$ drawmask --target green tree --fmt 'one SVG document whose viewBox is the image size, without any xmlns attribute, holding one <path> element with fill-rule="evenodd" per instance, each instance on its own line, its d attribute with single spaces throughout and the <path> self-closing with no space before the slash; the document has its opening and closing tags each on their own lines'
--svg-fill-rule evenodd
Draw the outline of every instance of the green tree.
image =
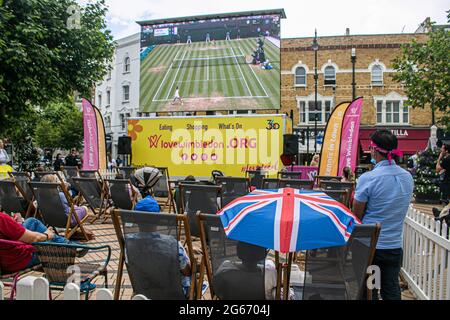
<svg viewBox="0 0 450 320">
<path fill-rule="evenodd" d="M 27 106 L 18 113 L 17 112 L 16 117 L 12 117 L 8 123 L 7 127 L 3 128 L 4 137 L 8 137 L 7 141 L 13 143 L 14 156 L 13 160 L 14 164 L 18 166 L 18 171 L 32 171 L 37 168 L 39 160 L 39 154 L 33 140 L 34 134 L 35 134 L 36 124 L 39 119 L 39 114 L 34 107 Z"/>
<path fill-rule="evenodd" d="M 4 0 L 0 12 L 0 136 L 5 134 L 5 127 L 31 107 L 38 106 L 44 109 L 49 103 L 66 99 L 76 90 L 88 98 L 95 83 L 103 78 L 106 73 L 113 54 L 115 45 L 110 31 L 106 29 L 105 15 L 107 10 L 104 0 L 99 0 L 81 7 L 73 0 Z"/>
<path fill-rule="evenodd" d="M 414 107 L 424 108 L 428 104 L 433 112 L 433 119 L 435 110 L 443 111 L 443 115 L 440 119 L 440 123 L 450 129 L 449 113 L 450 107 L 449 95 L 450 89 L 450 61 L 449 57 L 450 47 L 450 33 L 443 28 L 433 27 L 434 23 L 429 24 L 428 40 L 424 43 L 413 40 L 411 44 L 403 46 L 402 55 L 393 60 L 393 65 L 397 72 L 393 75 L 393 79 L 404 84 L 405 88 L 405 92 L 408 97 L 406 105 Z M 450 10 L 447 16 L 450 23 Z"/>
<path fill-rule="evenodd" d="M 82 112 L 80 112 L 73 103 L 56 103 L 48 105 L 43 111 L 40 116 L 40 119 L 37 121 L 35 135 L 35 140 L 38 146 L 44 148 L 57 149 L 55 148 L 64 149 L 79 148 L 82 146 L 83 134 L 83 119 Z"/>
</svg>

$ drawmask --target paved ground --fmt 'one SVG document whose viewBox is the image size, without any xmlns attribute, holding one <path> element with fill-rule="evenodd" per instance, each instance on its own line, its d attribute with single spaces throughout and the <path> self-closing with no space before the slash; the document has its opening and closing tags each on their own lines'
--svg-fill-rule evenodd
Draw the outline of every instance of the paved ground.
<svg viewBox="0 0 450 320">
<path fill-rule="evenodd" d="M 109 287 L 113 293 L 116 282 L 119 257 L 120 251 L 113 225 L 109 219 L 106 223 L 101 223 L 97 222 L 93 224 L 88 224 L 86 227 L 95 233 L 96 239 L 88 242 L 88 244 L 93 246 L 100 245 L 110 245 L 112 249 L 112 254 L 108 268 L 108 281 Z M 125 268 L 120 295 L 120 299 L 129 300 L 132 296 L 132 288 Z M 106 255 L 106 251 L 100 251 L 102 252 L 91 253 L 87 254 L 83 259 L 84 262 L 93 262 L 98 263 L 105 260 Z M 416 299 L 413 295 L 407 288 L 405 283 L 402 283 L 402 299 L 407 300 L 412 300 Z M 414 207 L 427 214 L 432 214 L 431 211 L 432 205 L 414 204 Z M 98 288 L 104 288 L 104 277 L 97 277 L 93 283 L 96 283 Z M 60 291 L 52 290 L 53 299 L 62 299 L 62 294 Z M 203 299 L 210 299 L 209 291 L 205 295 Z M 90 296 L 90 300 L 95 298 L 95 292 Z M 31 275 L 41 276 L 41 273 L 32 273 Z"/>
</svg>

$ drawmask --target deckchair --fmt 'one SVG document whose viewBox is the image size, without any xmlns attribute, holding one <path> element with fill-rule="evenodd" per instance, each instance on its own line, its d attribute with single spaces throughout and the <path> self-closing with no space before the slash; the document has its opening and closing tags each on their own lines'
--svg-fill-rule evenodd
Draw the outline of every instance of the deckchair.
<svg viewBox="0 0 450 320">
<path fill-rule="evenodd" d="M 338 190 L 346 190 L 351 189 L 351 191 L 354 187 L 354 183 L 353 182 L 349 182 L 331 181 L 321 181 L 319 185 L 319 187 L 323 189 Z"/>
<path fill-rule="evenodd" d="M 122 174 L 124 179 L 130 179 L 131 175 L 133 174 L 136 169 L 136 167 L 132 166 L 124 166 L 122 167 L 118 167 L 117 170 L 120 173 L 118 174 Z"/>
<path fill-rule="evenodd" d="M 193 236 L 200 237 L 200 232 L 196 215 L 197 211 L 204 213 L 215 214 L 221 209 L 221 192 L 222 186 L 198 185 L 180 183 L 179 185 L 181 197 L 182 211 L 187 217 L 189 223 L 191 235 Z"/>
<path fill-rule="evenodd" d="M 73 187 L 73 183 L 72 178 L 74 177 L 78 177 L 79 175 L 79 170 L 77 166 L 61 166 L 61 168 L 65 176 L 66 181 L 70 183 Z"/>
<path fill-rule="evenodd" d="M 113 210 L 112 219 L 121 250 L 120 254 L 115 291 L 115 299 L 119 299 L 124 263 L 126 266 L 134 294 L 142 294 L 150 299 L 159 300 L 182 300 L 195 298 L 196 276 L 196 262 L 193 254 L 190 236 L 189 225 L 185 216 L 165 213 L 154 213 L 124 210 Z M 191 284 L 188 297 L 183 292 L 179 258 L 178 224 L 181 220 L 184 226 L 187 246 L 187 253 L 189 257 L 191 268 Z"/>
<path fill-rule="evenodd" d="M 262 189 L 277 189 L 278 187 L 278 183 L 279 179 L 277 178 L 264 178 L 263 181 Z"/>
<path fill-rule="evenodd" d="M 222 206 L 226 205 L 232 201 L 237 198 L 245 195 L 250 192 L 250 182 L 248 178 L 240 177 L 217 176 L 216 179 L 216 183 L 222 186 Z"/>
<path fill-rule="evenodd" d="M 280 188 L 284 188 L 288 187 L 296 189 L 299 189 L 312 190 L 314 185 L 314 181 L 307 180 L 293 179 L 279 179 L 279 183 L 278 187 Z"/>
<path fill-rule="evenodd" d="M 224 232 L 220 216 L 216 215 L 198 213 L 198 217 L 200 228 L 203 253 L 205 256 L 208 280 L 210 284 L 210 288 L 211 296 L 221 299 L 230 300 L 265 300 L 265 287 L 264 282 L 266 249 L 261 247 L 256 246 L 229 239 Z M 256 263 L 254 265 L 243 262 L 248 262 L 249 258 Z M 239 250 L 244 246 L 246 250 Z"/>
<path fill-rule="evenodd" d="M 76 278 L 79 271 L 81 292 L 85 292 L 85 300 L 88 300 L 89 294 L 91 290 L 88 284 L 98 276 L 103 276 L 105 280 L 105 288 L 108 288 L 108 273 L 107 268 L 111 255 L 111 249 L 109 245 L 97 246 L 89 246 L 77 244 L 63 244 L 51 242 L 39 242 L 33 244 L 36 248 L 41 265 L 46 278 L 47 278 L 52 289 L 63 290 L 68 280 L 72 275 L 68 270 L 73 270 Z M 90 251 L 101 252 L 107 250 L 106 258 L 99 260 L 103 263 L 97 263 L 87 262 L 80 258 L 87 256 Z M 96 257 L 97 262 L 99 258 L 97 252 Z M 50 300 L 51 298 L 51 289 L 50 291 Z"/>
<path fill-rule="evenodd" d="M 27 209 L 26 210 L 25 217 L 30 217 L 36 215 L 36 209 L 33 203 L 33 193 L 28 183 L 32 180 L 28 172 L 10 172 L 9 174 L 15 183 L 18 191 L 23 198 L 24 199 L 23 203 L 26 202 Z"/>
<path fill-rule="evenodd" d="M 94 178 L 98 179 L 101 184 L 103 183 L 103 180 L 101 175 L 98 170 L 79 170 L 79 177 L 86 178 Z"/>
<path fill-rule="evenodd" d="M 34 173 L 34 177 L 33 181 L 38 182 L 40 182 L 42 178 L 43 177 L 47 175 L 55 175 L 57 176 L 59 181 L 62 182 L 64 182 L 65 181 L 59 172 L 55 171 L 35 171 Z"/>
<path fill-rule="evenodd" d="M 303 286 L 303 300 L 357 300 L 366 298 L 366 288 L 367 268 L 371 265 L 375 252 L 380 228 L 379 224 L 367 225 L 356 225 L 350 238 L 345 246 L 307 250 L 305 264 L 306 280 Z"/>
<path fill-rule="evenodd" d="M 36 182 L 29 182 L 37 202 L 38 209 L 42 216 L 45 224 L 57 228 L 65 228 L 65 238 L 69 239 L 77 230 L 81 231 L 85 239 L 90 240 L 83 226 L 89 217 L 87 214 L 81 221 L 75 212 L 73 200 L 65 188 L 64 184 L 58 183 Z M 58 192 L 63 192 L 70 207 L 69 214 L 66 214 L 66 211 Z M 76 222 L 74 226 L 72 226 L 72 217 Z"/>
<path fill-rule="evenodd" d="M 262 187 L 263 179 L 267 177 L 267 175 L 264 171 L 260 170 L 248 170 L 244 173 L 246 173 L 246 177 L 250 179 L 250 186 L 254 187 L 257 189 L 261 189 Z"/>
<path fill-rule="evenodd" d="M 348 190 L 332 190 L 328 189 L 322 191 L 332 198 L 348 207 L 349 203 L 349 199 Z"/>
<path fill-rule="evenodd" d="M 132 186 L 130 180 L 126 179 L 104 179 L 105 182 L 109 191 L 109 198 L 113 201 L 114 207 L 118 209 L 133 210 L 137 200 L 137 195 Z M 131 189 L 131 195 L 129 194 Z"/>
<path fill-rule="evenodd" d="M 321 182 L 326 181 L 341 181 L 342 179 L 342 177 L 340 176 L 323 176 L 317 175 L 316 177 L 315 175 L 315 180 L 316 180 L 318 185 L 320 185 Z"/>
<path fill-rule="evenodd" d="M 106 215 L 107 211 L 111 206 L 111 204 L 108 200 L 108 198 L 99 182 L 96 178 L 89 178 L 73 177 L 72 179 L 75 185 L 91 209 L 97 217 L 90 222 L 92 223 L 103 216 L 104 216 L 104 221 L 106 221 L 107 217 Z"/>
<path fill-rule="evenodd" d="M 152 193 L 153 195 L 160 205 L 163 205 L 160 211 L 164 211 L 167 205 L 169 205 L 169 214 L 173 208 L 176 213 L 174 198 L 169 184 L 170 178 L 169 171 L 167 167 L 155 167 L 160 171 L 162 175 L 159 179 L 157 183 L 152 187 Z"/>
<path fill-rule="evenodd" d="M 281 171 L 279 172 L 278 173 L 278 178 L 283 179 L 301 179 L 302 172 L 300 171 L 290 172 L 292 171 Z"/>
<path fill-rule="evenodd" d="M 4 212 L 9 213 L 20 213 L 24 214 L 28 216 L 31 209 L 31 202 L 26 198 L 26 194 L 21 190 L 19 190 L 18 185 L 12 180 L 0 180 L 0 206 Z"/>
</svg>

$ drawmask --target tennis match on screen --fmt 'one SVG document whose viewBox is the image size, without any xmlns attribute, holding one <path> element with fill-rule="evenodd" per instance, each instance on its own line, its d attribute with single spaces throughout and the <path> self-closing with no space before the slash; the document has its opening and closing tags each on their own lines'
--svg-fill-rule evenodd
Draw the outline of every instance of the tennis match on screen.
<svg viewBox="0 0 450 320">
<path fill-rule="evenodd" d="M 141 26 L 140 111 L 146 112 L 197 111 L 280 109 L 280 15 L 237 16 L 210 18 L 192 17 L 191 20 L 184 18 L 163 21 L 159 20 L 138 22 Z"/>
</svg>

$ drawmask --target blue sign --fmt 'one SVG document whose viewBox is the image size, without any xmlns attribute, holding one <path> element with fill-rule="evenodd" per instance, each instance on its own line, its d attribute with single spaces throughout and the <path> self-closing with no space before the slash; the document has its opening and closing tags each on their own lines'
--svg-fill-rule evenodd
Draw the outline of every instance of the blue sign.
<svg viewBox="0 0 450 320">
<path fill-rule="evenodd" d="M 323 142 L 323 135 L 318 135 L 316 139 L 317 144 L 320 144 L 320 146 Z"/>
</svg>

